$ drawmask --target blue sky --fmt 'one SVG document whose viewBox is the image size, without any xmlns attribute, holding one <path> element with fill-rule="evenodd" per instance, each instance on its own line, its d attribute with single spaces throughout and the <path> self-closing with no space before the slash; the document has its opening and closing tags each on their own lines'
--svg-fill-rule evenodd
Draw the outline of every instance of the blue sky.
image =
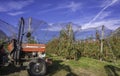
<svg viewBox="0 0 120 76">
<path fill-rule="evenodd" d="M 0 0 L 0 19 L 1 19 L 15 26 L 17 26 L 19 18 L 22 17 L 27 18 L 32 17 L 37 19 L 46 21 L 49 24 L 57 23 L 72 22 L 77 24 L 83 27 L 81 28 L 84 29 L 92 27 L 96 27 L 99 26 L 104 25 L 110 29 L 114 29 L 113 30 L 120 26 L 120 0 Z M 54 28 L 56 27 L 52 26 L 54 29 L 52 30 L 56 29 Z"/>
</svg>

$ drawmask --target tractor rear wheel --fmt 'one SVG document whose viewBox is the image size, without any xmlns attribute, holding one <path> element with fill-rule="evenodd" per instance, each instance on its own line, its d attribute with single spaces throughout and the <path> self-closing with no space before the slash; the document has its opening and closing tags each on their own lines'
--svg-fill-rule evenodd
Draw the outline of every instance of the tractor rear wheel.
<svg viewBox="0 0 120 76">
<path fill-rule="evenodd" d="M 46 73 L 46 65 L 45 61 L 41 59 L 36 59 L 38 60 L 33 60 L 30 62 L 28 72 L 30 76 L 44 76 Z"/>
</svg>

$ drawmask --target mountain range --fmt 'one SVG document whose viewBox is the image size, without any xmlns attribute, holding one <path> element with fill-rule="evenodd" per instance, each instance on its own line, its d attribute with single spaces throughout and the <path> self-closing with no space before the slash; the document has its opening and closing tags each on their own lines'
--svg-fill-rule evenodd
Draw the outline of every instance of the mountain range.
<svg viewBox="0 0 120 76">
<path fill-rule="evenodd" d="M 91 28 L 85 29 L 81 29 L 76 35 L 76 39 L 84 39 L 91 38 L 95 39 L 96 38 L 96 34 L 97 30 L 101 38 L 102 30 L 102 26 L 100 26 L 98 27 Z M 106 27 L 104 27 L 104 37 L 106 37 L 110 36 L 113 30 L 111 30 Z"/>
<path fill-rule="evenodd" d="M 59 37 L 59 33 L 61 29 L 65 29 L 66 27 L 66 25 L 71 24 L 73 29 L 75 33 L 75 37 L 77 40 L 81 39 L 85 39 L 89 37 L 91 37 L 95 38 L 95 34 L 97 29 L 99 33 L 101 36 L 101 28 L 102 28 L 101 26 L 99 27 L 85 29 L 81 29 L 82 26 L 81 26 L 77 24 L 75 24 L 71 22 L 61 23 L 49 24 L 46 22 L 42 20 L 32 19 L 31 29 L 32 35 L 32 37 L 33 35 L 35 39 L 42 43 L 45 43 L 49 41 L 54 38 Z M 7 36 L 9 37 L 12 36 L 18 32 L 18 27 L 13 27 L 15 26 L 11 25 L 8 23 L 4 21 L 0 20 L 0 30 L 4 32 L 6 35 Z M 105 37 L 110 35 L 112 32 L 112 30 L 111 30 L 106 27 L 105 28 L 105 32 L 104 30 L 105 34 Z M 29 23 L 28 20 L 30 20 L 26 18 L 25 21 L 25 32 L 29 31 L 28 30 L 28 26 L 29 28 L 28 23 Z"/>
<path fill-rule="evenodd" d="M 115 36 L 120 37 L 120 27 L 118 28 L 113 32 L 112 32 L 111 36 Z"/>
</svg>

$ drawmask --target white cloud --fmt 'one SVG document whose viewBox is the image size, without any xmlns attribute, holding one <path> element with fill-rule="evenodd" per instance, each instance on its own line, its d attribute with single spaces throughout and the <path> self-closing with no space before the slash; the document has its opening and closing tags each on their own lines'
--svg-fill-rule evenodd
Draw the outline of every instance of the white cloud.
<svg viewBox="0 0 120 76">
<path fill-rule="evenodd" d="M 59 31 L 63 29 L 65 29 L 68 24 L 64 25 L 66 24 L 57 23 L 59 24 L 54 24 L 48 25 L 51 27 L 43 29 L 41 30 L 52 31 Z M 74 31 L 77 31 L 82 28 L 76 24 L 71 24 Z"/>
<path fill-rule="evenodd" d="M 111 6 L 112 5 L 119 1 L 120 0 L 112 0 Z"/>
<path fill-rule="evenodd" d="M 41 11 L 40 13 L 45 13 L 51 11 L 59 10 L 64 9 L 68 9 L 72 11 L 73 12 L 75 12 L 81 8 L 80 5 L 81 7 L 81 3 L 77 3 L 73 1 L 70 1 L 72 2 L 60 4 L 55 7 L 54 7 L 50 9 L 50 8 L 46 10 Z"/>
<path fill-rule="evenodd" d="M 114 30 L 119 27 L 120 27 L 120 19 L 118 20 L 107 20 L 96 22 L 91 23 L 91 25 L 90 25 L 87 23 L 82 26 L 82 29 L 84 29 L 96 27 L 103 25 L 110 29 Z"/>
<path fill-rule="evenodd" d="M 76 3 L 72 1 L 73 2 L 69 2 L 71 3 L 64 5 L 66 6 L 62 6 L 63 8 L 67 8 L 71 10 L 72 12 L 76 12 L 79 8 L 80 10 L 81 3 Z"/>
<path fill-rule="evenodd" d="M 9 15 L 14 16 L 19 15 L 24 13 L 26 12 L 20 11 L 18 12 L 12 12 L 8 13 Z"/>
<path fill-rule="evenodd" d="M 59 31 L 63 28 L 61 27 L 52 26 L 52 27 L 44 29 L 41 30 L 52 31 Z"/>
<path fill-rule="evenodd" d="M 106 9 L 114 4 L 120 0 L 112 0 L 109 2 L 105 3 L 105 5 L 101 11 L 96 15 L 95 16 L 91 21 L 89 21 L 88 25 L 91 25 L 92 21 L 93 22 L 100 17 L 101 13 L 102 15 L 105 9 L 106 11 Z M 110 0 L 108 0 L 108 1 L 109 1 Z"/>
<path fill-rule="evenodd" d="M 110 12 L 106 12 L 108 11 L 104 12 L 100 15 L 99 19 L 104 19 L 106 17 L 110 16 L 111 12 L 109 11 Z"/>
<path fill-rule="evenodd" d="M 107 11 L 106 13 L 105 11 L 106 9 L 115 4 L 120 0 L 106 0 L 101 6 L 103 7 L 101 11 L 96 15 L 95 14 L 94 18 L 87 23 L 82 26 L 82 29 L 92 28 L 93 27 L 97 27 L 103 25 L 104 25 L 108 28 L 114 30 L 119 27 L 120 27 L 120 20 L 119 19 L 117 20 L 118 19 L 114 20 L 109 20 L 111 19 L 107 20 L 101 21 L 96 22 L 96 19 L 103 19 L 108 16 L 110 16 L 111 12 Z"/>
<path fill-rule="evenodd" d="M 26 1 L 21 0 L 17 1 L 11 1 L 13 0 L 9 1 L 5 1 L 0 3 L 0 12 L 5 12 L 13 10 L 19 10 L 28 5 L 34 2 L 32 1 L 34 0 L 24 0 Z"/>
<path fill-rule="evenodd" d="M 105 0 L 105 2 L 104 0 L 101 6 L 101 7 L 105 7 L 107 5 L 111 6 L 112 5 L 118 3 L 119 0 Z"/>
</svg>

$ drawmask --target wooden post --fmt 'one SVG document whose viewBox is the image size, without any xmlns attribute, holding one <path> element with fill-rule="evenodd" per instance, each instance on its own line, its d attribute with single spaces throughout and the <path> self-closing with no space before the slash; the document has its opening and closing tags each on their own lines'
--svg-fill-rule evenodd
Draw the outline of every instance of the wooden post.
<svg viewBox="0 0 120 76">
<path fill-rule="evenodd" d="M 102 25 L 102 31 L 101 42 L 101 46 L 100 55 L 101 53 L 100 61 L 104 60 L 103 59 L 103 46 L 104 34 L 104 25 Z"/>
<path fill-rule="evenodd" d="M 29 24 L 28 31 L 31 32 L 31 30 L 32 18 L 30 16 L 29 20 Z"/>
</svg>

